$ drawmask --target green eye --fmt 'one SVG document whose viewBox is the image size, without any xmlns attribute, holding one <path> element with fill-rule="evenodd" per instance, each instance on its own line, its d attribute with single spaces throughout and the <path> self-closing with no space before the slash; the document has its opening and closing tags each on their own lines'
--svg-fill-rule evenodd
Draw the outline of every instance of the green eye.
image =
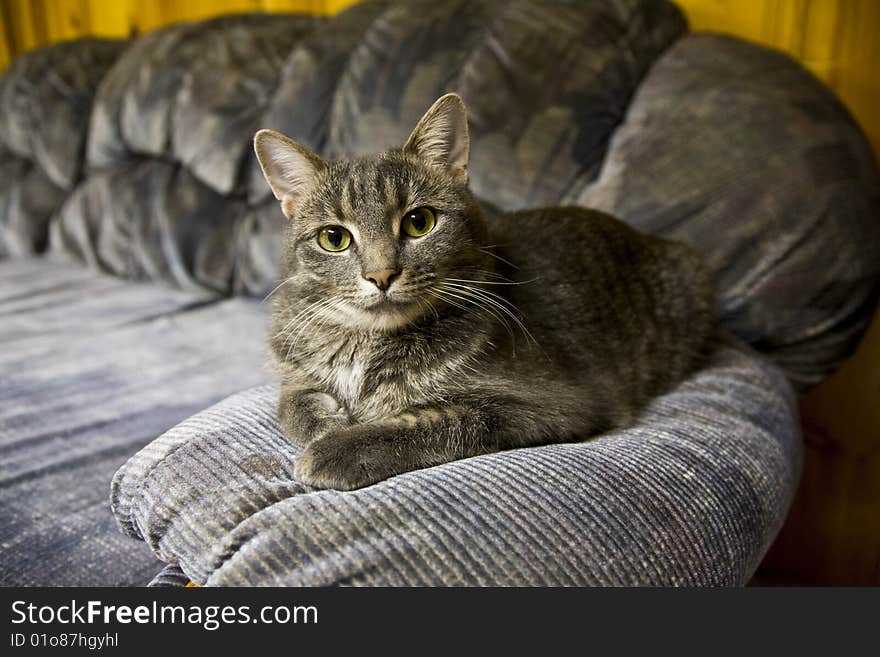
<svg viewBox="0 0 880 657">
<path fill-rule="evenodd" d="M 340 252 L 345 250 L 351 245 L 351 233 L 345 228 L 338 226 L 330 226 L 322 229 L 318 236 L 318 244 L 325 250 L 331 252 Z"/>
<path fill-rule="evenodd" d="M 403 218 L 401 224 L 402 231 L 407 235 L 414 238 L 421 237 L 429 233 L 434 229 L 436 222 L 435 216 L 433 211 L 426 207 L 421 207 L 408 212 Z"/>
</svg>

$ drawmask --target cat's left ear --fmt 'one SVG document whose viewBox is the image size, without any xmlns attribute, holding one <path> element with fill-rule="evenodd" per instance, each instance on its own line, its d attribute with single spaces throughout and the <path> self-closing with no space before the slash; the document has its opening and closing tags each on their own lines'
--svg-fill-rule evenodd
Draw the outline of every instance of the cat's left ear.
<svg viewBox="0 0 880 657">
<path fill-rule="evenodd" d="M 466 182 L 469 151 L 469 141 L 466 106 L 458 94 L 450 93 L 438 99 L 421 119 L 404 146 L 404 150 L 418 155 L 435 165 L 447 168 L 455 175 Z"/>
<path fill-rule="evenodd" d="M 254 149 L 264 175 L 274 195 L 280 202 L 283 213 L 288 219 L 292 218 L 298 205 L 307 191 L 311 188 L 318 173 L 324 166 L 324 161 L 307 148 L 278 132 L 272 130 L 264 129 L 257 132 L 254 139 Z"/>
</svg>

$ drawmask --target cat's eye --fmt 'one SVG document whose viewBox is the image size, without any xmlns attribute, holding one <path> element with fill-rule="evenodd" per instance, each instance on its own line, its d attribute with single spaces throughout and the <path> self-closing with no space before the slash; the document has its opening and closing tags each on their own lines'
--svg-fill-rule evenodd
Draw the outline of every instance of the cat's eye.
<svg viewBox="0 0 880 657">
<path fill-rule="evenodd" d="M 325 250 L 331 252 L 340 252 L 346 250 L 350 245 L 352 240 L 351 233 L 346 229 L 340 226 L 330 226 L 322 229 L 318 236 L 318 244 Z"/>
<path fill-rule="evenodd" d="M 436 220 L 434 212 L 430 208 L 422 207 L 410 211 L 405 214 L 401 222 L 401 230 L 407 235 L 415 238 L 424 236 L 431 232 L 434 228 L 436 224 Z"/>
</svg>

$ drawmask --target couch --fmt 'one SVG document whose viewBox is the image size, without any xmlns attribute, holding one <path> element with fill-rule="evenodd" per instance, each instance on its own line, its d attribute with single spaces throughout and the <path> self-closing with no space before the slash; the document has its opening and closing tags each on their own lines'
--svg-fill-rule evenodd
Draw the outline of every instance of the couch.
<svg viewBox="0 0 880 657">
<path fill-rule="evenodd" d="M 880 288 L 880 177 L 868 143 L 838 98 L 784 54 L 723 35 L 689 32 L 681 11 L 667 1 L 449 0 L 443 2 L 371 0 L 329 18 L 295 15 L 239 15 L 167 27 L 129 41 L 83 39 L 34 51 L 15 60 L 0 80 L 0 583 L 7 585 L 451 585 L 743 585 L 750 580 L 784 520 L 799 478 L 802 453 L 796 397 L 832 373 L 855 348 L 873 313 Z M 310 489 L 292 476 L 299 449 L 281 436 L 274 414 L 277 390 L 266 364 L 267 295 L 275 285 L 282 215 L 258 171 L 249 140 L 259 127 L 280 129 L 327 157 L 370 152 L 401 142 L 432 100 L 450 90 L 467 100 L 472 137 L 471 187 L 480 199 L 503 210 L 570 203 L 606 210 L 642 230 L 695 245 L 712 268 L 718 289 L 719 347 L 707 366 L 647 407 L 634 426 L 586 442 L 508 451 L 429 468 L 348 493 Z"/>
</svg>

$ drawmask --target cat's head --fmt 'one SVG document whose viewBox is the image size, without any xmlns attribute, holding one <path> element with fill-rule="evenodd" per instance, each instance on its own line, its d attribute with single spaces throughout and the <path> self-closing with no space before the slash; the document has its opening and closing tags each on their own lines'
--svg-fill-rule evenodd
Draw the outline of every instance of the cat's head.
<svg viewBox="0 0 880 657">
<path fill-rule="evenodd" d="M 319 301 L 326 298 L 325 309 L 338 321 L 364 329 L 393 330 L 414 321 L 453 299 L 437 288 L 446 281 L 479 279 L 488 257 L 485 252 L 486 230 L 480 210 L 467 187 L 468 135 L 466 108 L 459 96 L 450 93 L 437 100 L 419 122 L 404 146 L 371 156 L 327 161 L 284 135 L 265 129 L 255 135 L 255 149 L 261 168 L 288 221 L 284 234 L 282 273 L 288 294 Z"/>
</svg>

